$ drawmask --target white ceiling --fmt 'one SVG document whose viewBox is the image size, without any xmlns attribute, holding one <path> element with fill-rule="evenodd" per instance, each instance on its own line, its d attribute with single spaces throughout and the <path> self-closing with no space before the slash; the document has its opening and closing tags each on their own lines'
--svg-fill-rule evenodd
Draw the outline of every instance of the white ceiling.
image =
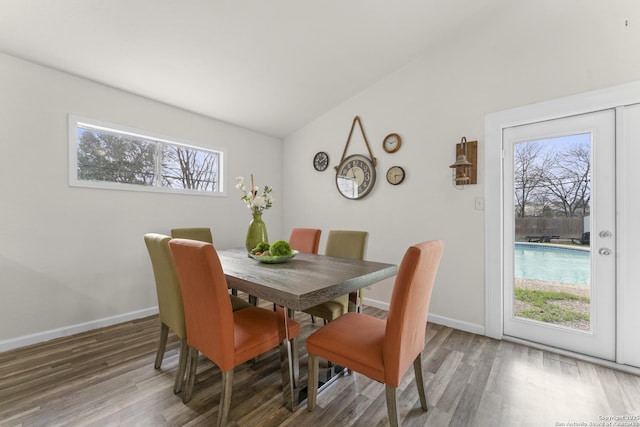
<svg viewBox="0 0 640 427">
<path fill-rule="evenodd" d="M 313 2 L 296 0 L 0 0 L 0 51 L 211 117 L 274 136 L 283 137 L 403 66 L 435 45 L 460 32 L 479 28 L 484 22 L 500 13 L 500 4 L 508 0 L 326 0 Z"/>
</svg>

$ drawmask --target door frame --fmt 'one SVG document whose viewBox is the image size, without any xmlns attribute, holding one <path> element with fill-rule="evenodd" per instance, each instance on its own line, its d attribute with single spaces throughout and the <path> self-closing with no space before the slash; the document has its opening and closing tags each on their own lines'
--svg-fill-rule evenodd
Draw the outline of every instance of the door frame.
<svg viewBox="0 0 640 427">
<path fill-rule="evenodd" d="M 557 141 L 569 135 L 588 135 L 591 164 L 590 207 L 589 219 L 591 234 L 591 248 L 589 252 L 590 282 L 588 287 L 590 298 L 589 306 L 591 315 L 588 330 L 564 327 L 558 325 L 517 316 L 514 309 L 515 278 L 514 249 L 504 251 L 504 282 L 503 290 L 505 301 L 503 312 L 504 332 L 509 335 L 509 339 L 520 339 L 574 351 L 586 355 L 614 361 L 616 351 L 616 291 L 615 287 L 616 253 L 608 256 L 598 255 L 598 249 L 605 246 L 614 250 L 617 237 L 615 215 L 615 177 L 610 173 L 615 170 L 615 109 L 609 109 L 596 112 L 547 121 L 533 123 L 523 126 L 505 129 L 503 136 L 504 161 L 503 204 L 505 248 L 515 243 L 514 176 L 514 149 L 519 143 L 538 140 Z M 598 232 L 606 229 L 611 233 L 611 237 L 601 237 Z"/>
<path fill-rule="evenodd" d="M 618 113 L 621 107 L 640 103 L 640 81 L 524 106 L 489 114 L 485 117 L 485 139 L 486 143 L 485 166 L 485 335 L 497 339 L 503 339 L 504 335 L 503 313 L 504 303 L 503 287 L 504 283 L 503 274 L 504 241 L 503 228 L 503 161 L 502 137 L 504 128 L 536 122 L 556 119 L 608 109 L 616 109 Z M 623 364 L 637 356 L 632 356 L 634 350 L 629 338 L 633 336 L 633 323 L 628 319 L 637 320 L 640 316 L 631 312 L 638 308 L 623 303 L 631 295 L 640 295 L 640 290 L 633 288 L 632 281 L 620 275 L 616 281 L 618 308 L 617 316 L 618 320 L 616 342 L 616 363 Z M 634 183 L 622 178 L 625 171 L 624 154 L 627 149 L 625 145 L 623 128 L 623 114 L 616 114 L 616 162 L 617 200 L 624 205 Z M 633 260 L 620 249 L 630 247 L 631 236 L 627 236 L 624 227 L 629 220 L 618 206 L 616 219 L 619 236 L 615 253 L 619 254 L 616 263 L 617 271 L 622 272 L 628 271 Z"/>
</svg>

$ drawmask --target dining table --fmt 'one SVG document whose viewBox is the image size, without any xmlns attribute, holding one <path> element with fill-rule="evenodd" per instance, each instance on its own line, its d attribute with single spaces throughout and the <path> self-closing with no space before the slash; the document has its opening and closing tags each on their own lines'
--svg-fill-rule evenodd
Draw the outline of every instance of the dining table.
<svg viewBox="0 0 640 427">
<path fill-rule="evenodd" d="M 286 308 L 290 317 L 295 313 L 357 290 L 393 276 L 397 274 L 397 266 L 393 264 L 304 253 L 300 253 L 283 263 L 264 263 L 249 256 L 245 248 L 217 249 L 218 255 L 229 287 L 242 291 L 254 297 L 269 301 Z M 288 384 L 282 392 L 286 408 L 295 411 L 306 396 L 306 388 L 299 383 L 299 371 L 297 350 L 292 347 L 288 327 L 288 323 L 285 318 L 284 324 L 286 341 L 283 348 L 286 353 L 286 363 L 282 365 L 283 385 Z"/>
</svg>

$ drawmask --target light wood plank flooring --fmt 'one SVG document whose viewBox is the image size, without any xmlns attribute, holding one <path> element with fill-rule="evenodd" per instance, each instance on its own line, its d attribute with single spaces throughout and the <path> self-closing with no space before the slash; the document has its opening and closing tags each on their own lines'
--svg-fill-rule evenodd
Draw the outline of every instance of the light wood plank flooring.
<svg viewBox="0 0 640 427">
<path fill-rule="evenodd" d="M 178 341 L 171 335 L 161 370 L 154 370 L 153 365 L 159 333 L 158 317 L 150 317 L 0 354 L 0 426 L 202 426 L 215 424 L 221 384 L 221 373 L 212 363 L 201 357 L 193 399 L 186 406 L 172 390 L 178 359 Z M 579 423 L 586 425 L 605 425 L 602 417 L 628 417 L 626 425 L 640 426 L 640 378 L 635 376 L 541 350 L 475 335 L 429 323 L 423 362 L 428 398 L 431 406 L 429 412 L 421 411 L 412 368 L 401 383 L 399 411 L 404 426 L 558 426 Z M 385 426 L 387 422 L 384 386 L 358 374 L 342 377 L 319 395 L 317 408 L 310 414 L 304 406 L 293 413 L 283 407 L 278 351 L 274 350 L 253 363 L 247 363 L 236 369 L 229 422 L 233 426 Z M 298 312 L 303 337 L 320 327 L 320 323 L 312 324 L 308 316 Z M 300 345 L 301 369 L 306 378 L 306 354 Z M 387 313 L 366 307 L 365 313 L 382 317 Z"/>
</svg>

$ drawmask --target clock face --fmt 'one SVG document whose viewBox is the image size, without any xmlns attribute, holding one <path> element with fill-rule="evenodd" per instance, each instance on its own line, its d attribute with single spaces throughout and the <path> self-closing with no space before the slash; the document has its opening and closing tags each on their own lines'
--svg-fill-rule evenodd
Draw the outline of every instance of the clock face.
<svg viewBox="0 0 640 427">
<path fill-rule="evenodd" d="M 376 174 L 375 173 L 375 168 L 369 158 L 362 155 L 351 155 L 344 159 L 337 170 L 336 177 L 336 185 L 341 195 L 349 199 L 359 199 L 365 197 L 372 189 L 375 183 Z"/>
<path fill-rule="evenodd" d="M 392 166 L 392 167 L 388 169 L 386 177 L 388 182 L 393 185 L 397 185 L 403 182 L 403 181 L 405 177 L 405 172 L 403 168 L 399 166 Z"/>
<path fill-rule="evenodd" d="M 386 136 L 383 141 L 383 148 L 386 152 L 391 153 L 398 151 L 401 145 L 401 139 L 399 135 L 395 133 L 393 133 Z"/>
<path fill-rule="evenodd" d="M 323 171 L 327 169 L 329 161 L 328 154 L 324 152 L 318 152 L 314 157 L 313 162 L 314 168 L 318 171 Z"/>
</svg>

